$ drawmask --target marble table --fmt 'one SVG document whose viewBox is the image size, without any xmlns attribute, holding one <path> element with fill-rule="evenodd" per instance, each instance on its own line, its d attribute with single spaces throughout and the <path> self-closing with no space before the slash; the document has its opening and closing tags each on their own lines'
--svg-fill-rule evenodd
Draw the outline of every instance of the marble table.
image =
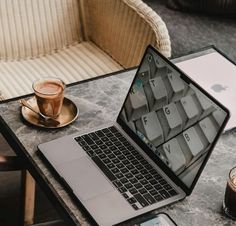
<svg viewBox="0 0 236 226">
<path fill-rule="evenodd" d="M 130 83 L 135 73 L 135 69 L 131 69 L 95 79 L 89 81 L 76 83 L 66 88 L 66 97 L 70 98 L 76 104 L 80 111 L 78 119 L 70 125 L 64 128 L 47 130 L 33 126 L 23 120 L 20 113 L 19 98 L 0 103 L 0 124 L 1 132 L 13 149 L 22 159 L 37 182 L 41 187 L 57 209 L 65 221 L 65 225 L 93 225 L 88 219 L 88 216 L 80 205 L 67 191 L 39 154 L 37 147 L 38 144 L 44 142 L 69 134 L 89 128 L 95 127 L 107 122 L 111 122 L 115 120 L 119 110 L 127 93 Z M 213 152 L 198 182 L 191 195 L 182 201 L 156 211 L 157 212 L 166 212 L 175 220 L 178 225 L 188 226 L 193 225 L 236 225 L 236 222 L 229 220 L 222 212 L 222 202 L 228 174 L 229 170 L 236 164 L 236 134 L 233 130 L 222 135 Z"/>
</svg>

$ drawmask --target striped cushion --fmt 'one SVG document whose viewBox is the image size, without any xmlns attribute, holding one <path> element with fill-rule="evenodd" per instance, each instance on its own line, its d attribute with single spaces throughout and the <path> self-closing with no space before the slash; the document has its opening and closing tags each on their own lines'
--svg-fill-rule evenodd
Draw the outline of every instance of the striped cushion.
<svg viewBox="0 0 236 226">
<path fill-rule="evenodd" d="M 81 27 L 79 9 L 79 0 L 0 0 L 0 58 L 8 60 L 15 59 L 23 59 L 51 53 L 56 51 L 64 47 L 81 41 L 82 37 L 81 32 Z"/>
<path fill-rule="evenodd" d="M 60 77 L 66 84 L 94 77 L 122 69 L 122 67 L 113 60 L 110 57 L 91 42 L 83 42 L 66 48 L 65 48 L 55 53 L 32 59 L 13 61 L 0 61 L 0 91 L 3 95 L 4 98 L 10 98 L 26 94 L 32 92 L 32 82 L 38 78 L 52 76 Z"/>
</svg>

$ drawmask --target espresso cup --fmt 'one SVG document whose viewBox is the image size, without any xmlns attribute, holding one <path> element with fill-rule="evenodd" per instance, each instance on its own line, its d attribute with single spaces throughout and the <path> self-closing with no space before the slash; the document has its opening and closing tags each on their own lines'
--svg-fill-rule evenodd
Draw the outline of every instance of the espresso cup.
<svg viewBox="0 0 236 226">
<path fill-rule="evenodd" d="M 229 174 L 229 176 L 226 187 L 224 200 L 223 203 L 223 209 L 226 215 L 230 217 L 231 219 L 236 220 L 236 167 L 235 167 L 233 168 L 232 168 Z"/>
<path fill-rule="evenodd" d="M 38 107 L 40 112 L 44 115 L 53 118 L 57 118 L 61 112 L 64 96 L 65 84 L 61 79 L 57 78 L 41 78 L 33 83 L 33 88 L 36 98 Z"/>
</svg>

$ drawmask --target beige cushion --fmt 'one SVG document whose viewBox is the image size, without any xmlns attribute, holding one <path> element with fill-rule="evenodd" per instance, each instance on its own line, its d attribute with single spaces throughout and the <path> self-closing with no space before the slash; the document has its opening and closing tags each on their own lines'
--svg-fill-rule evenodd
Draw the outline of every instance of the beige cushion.
<svg viewBox="0 0 236 226">
<path fill-rule="evenodd" d="M 10 98 L 30 93 L 32 92 L 32 82 L 36 79 L 41 77 L 56 76 L 61 78 L 66 84 L 94 77 L 123 69 L 120 65 L 113 60 L 105 53 L 94 44 L 90 42 L 84 42 L 63 49 L 55 53 L 27 60 L 9 61 L 0 61 L 0 92 L 3 94 L 4 98 Z"/>
</svg>

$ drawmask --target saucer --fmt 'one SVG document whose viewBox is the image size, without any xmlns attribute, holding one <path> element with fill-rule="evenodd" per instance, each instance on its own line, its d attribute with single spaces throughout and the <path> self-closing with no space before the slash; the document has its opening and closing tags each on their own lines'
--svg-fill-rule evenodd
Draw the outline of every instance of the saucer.
<svg viewBox="0 0 236 226">
<path fill-rule="evenodd" d="M 23 118 L 31 124 L 32 124 L 39 127 L 50 128 L 60 128 L 68 125 L 73 122 L 77 119 L 79 113 L 79 109 L 76 106 L 70 99 L 66 98 L 64 98 L 62 107 L 61 112 L 61 113 L 56 120 L 57 120 L 61 123 L 57 126 L 53 125 L 55 126 L 49 124 L 44 121 L 35 113 L 29 109 L 23 106 L 22 105 L 21 111 Z M 34 109 L 38 111 L 38 108 L 37 103 L 35 97 L 33 97 L 27 100 L 27 101 Z"/>
</svg>

